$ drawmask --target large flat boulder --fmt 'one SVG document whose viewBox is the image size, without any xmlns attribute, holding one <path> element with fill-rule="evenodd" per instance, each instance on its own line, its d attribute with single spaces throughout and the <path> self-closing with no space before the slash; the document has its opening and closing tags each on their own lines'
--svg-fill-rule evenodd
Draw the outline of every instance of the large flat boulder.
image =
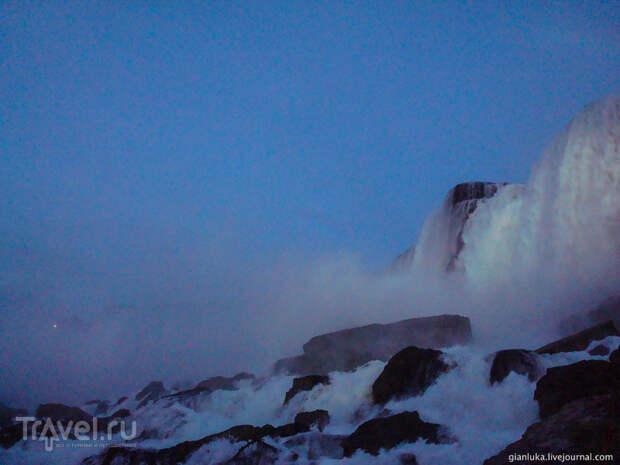
<svg viewBox="0 0 620 465">
<path fill-rule="evenodd" d="M 349 371 L 372 360 L 387 361 L 391 356 L 405 347 L 412 346 L 423 348 L 439 348 L 468 343 L 472 338 L 471 326 L 468 318 L 457 315 L 442 315 L 430 317 L 415 318 L 389 324 L 376 324 L 343 330 L 314 337 L 303 346 L 303 355 L 280 360 L 274 367 L 275 372 L 294 374 L 326 374 L 332 371 Z"/>
<path fill-rule="evenodd" d="M 349 436 L 342 443 L 344 455 L 350 458 L 358 449 L 377 456 L 381 449 L 391 449 L 402 443 L 411 443 L 421 439 L 429 443 L 437 444 L 443 442 L 440 431 L 441 425 L 422 421 L 419 416 L 418 412 L 404 412 L 391 416 L 369 420 L 361 425 Z"/>
<path fill-rule="evenodd" d="M 620 455 L 620 406 L 617 396 L 608 395 L 584 398 L 572 401 L 564 405 L 557 412 L 530 426 L 519 440 L 509 445 L 497 455 L 486 460 L 483 465 L 530 465 L 536 462 L 536 454 L 567 454 L 571 455 L 582 454 L 612 454 L 617 459 Z M 590 461 L 582 461 L 575 459 L 565 463 L 594 463 Z M 597 463 L 616 463 L 613 458 L 608 461 L 601 461 Z"/>
<path fill-rule="evenodd" d="M 443 373 L 449 370 L 449 366 L 441 360 L 442 351 L 431 349 L 422 349 L 415 347 L 407 347 L 396 354 L 391 358 L 379 376 L 372 385 L 372 395 L 374 403 L 384 404 L 390 400 L 410 396 L 420 395 Z"/>
<path fill-rule="evenodd" d="M 538 381 L 534 396 L 539 405 L 540 417 L 544 418 L 558 412 L 566 403 L 582 398 L 616 393 L 620 393 L 620 365 L 601 360 L 588 360 L 569 365 L 556 367 L 548 369 L 545 375 Z"/>
<path fill-rule="evenodd" d="M 546 345 L 535 351 L 540 354 L 552 354 L 562 352 L 583 351 L 594 341 L 601 340 L 609 336 L 620 336 L 620 333 L 611 320 L 610 320 L 559 340 Z"/>
</svg>

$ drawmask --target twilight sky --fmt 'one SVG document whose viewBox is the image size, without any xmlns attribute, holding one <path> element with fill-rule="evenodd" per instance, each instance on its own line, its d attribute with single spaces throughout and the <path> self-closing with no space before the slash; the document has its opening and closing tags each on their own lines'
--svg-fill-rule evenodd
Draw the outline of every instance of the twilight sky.
<svg viewBox="0 0 620 465">
<path fill-rule="evenodd" d="M 424 220 L 452 185 L 467 180 L 525 181 L 541 150 L 581 106 L 620 89 L 620 9 L 616 2 L 534 2 L 490 7 L 488 2 L 190 2 L 7 2 L 0 4 L 0 238 L 0 347 L 2 351 L 0 401 L 31 403 L 54 398 L 81 399 L 113 375 L 120 390 L 138 387 L 154 377 L 200 377 L 252 368 L 248 362 L 284 355 L 315 331 L 311 319 L 298 331 L 263 333 L 259 322 L 270 321 L 276 277 L 319 257 L 351 254 L 367 269 L 379 269 L 416 240 Z"/>
</svg>

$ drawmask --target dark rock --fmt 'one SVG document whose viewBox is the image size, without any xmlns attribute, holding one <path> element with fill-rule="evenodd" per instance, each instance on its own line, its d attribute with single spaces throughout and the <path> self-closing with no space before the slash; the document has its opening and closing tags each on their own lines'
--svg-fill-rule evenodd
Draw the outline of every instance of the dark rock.
<svg viewBox="0 0 620 465">
<path fill-rule="evenodd" d="M 239 425 L 219 433 L 207 436 L 198 440 L 182 442 L 174 446 L 158 450 L 148 449 L 140 449 L 133 447 L 112 447 L 107 449 L 99 455 L 85 459 L 81 465 L 110 465 L 114 464 L 131 465 L 149 464 L 166 465 L 175 465 L 185 462 L 190 456 L 204 445 L 218 439 L 228 439 L 232 441 L 255 441 L 265 436 L 265 429 L 270 432 L 274 427 L 256 427 L 249 425 Z"/>
<path fill-rule="evenodd" d="M 511 371 L 521 375 L 527 376 L 530 381 L 536 381 L 544 372 L 544 368 L 538 360 L 538 356 L 535 352 L 521 349 L 513 349 L 509 350 L 503 350 L 496 352 L 493 361 L 490 372 L 490 384 L 503 381 Z"/>
<path fill-rule="evenodd" d="M 449 366 L 440 359 L 442 352 L 434 349 L 422 349 L 415 347 L 407 347 L 396 354 L 389 361 L 373 384 L 372 389 L 373 401 L 378 404 L 383 404 L 393 398 L 420 395 L 436 380 L 439 375 L 449 370 Z"/>
<path fill-rule="evenodd" d="M 272 427 L 265 435 L 272 437 L 288 437 L 293 436 L 310 431 L 310 427 L 305 424 L 296 422 L 287 424 L 277 427 Z"/>
<path fill-rule="evenodd" d="M 53 421 L 71 421 L 75 422 L 80 421 L 85 421 L 90 422 L 93 417 L 78 407 L 72 407 L 61 404 L 49 403 L 51 404 L 42 404 L 37 407 L 35 415 L 39 418 L 49 418 Z"/>
<path fill-rule="evenodd" d="M 465 201 L 476 200 L 493 197 L 497 191 L 499 186 L 505 185 L 507 183 L 500 183 L 475 181 L 471 182 L 461 183 L 452 188 L 448 195 L 453 206 Z"/>
<path fill-rule="evenodd" d="M 85 405 L 96 405 L 94 416 L 101 416 L 106 414 L 109 408 L 108 402 L 103 400 L 93 400 L 85 403 L 87 404 Z"/>
<path fill-rule="evenodd" d="M 127 409 L 119 409 L 108 417 L 106 417 L 110 419 L 117 418 L 125 418 L 131 416 L 131 412 Z"/>
<path fill-rule="evenodd" d="M 247 373 L 240 373 L 232 377 L 228 377 L 218 376 L 209 378 L 198 383 L 194 388 L 181 391 L 165 396 L 167 398 L 185 398 L 211 392 L 218 390 L 238 390 L 237 383 L 242 380 L 249 379 L 255 379 L 254 375 Z"/>
<path fill-rule="evenodd" d="M 22 440 L 23 436 L 23 427 L 22 423 L 12 423 L 14 424 L 9 424 L 0 429 L 0 447 L 7 449 L 13 446 L 17 443 Z M 29 424 L 32 425 L 32 423 Z"/>
<path fill-rule="evenodd" d="M 302 447 L 307 451 L 307 456 L 309 460 L 315 460 L 321 457 L 328 457 L 334 459 L 343 459 L 342 442 L 347 436 L 325 434 L 314 432 L 310 432 L 305 434 L 301 434 L 287 440 L 284 444 L 287 448 Z"/>
<path fill-rule="evenodd" d="M 162 382 L 158 381 L 153 381 L 143 388 L 135 397 L 135 401 L 139 401 L 149 396 L 156 395 L 158 396 L 165 391 L 165 389 Z"/>
<path fill-rule="evenodd" d="M 605 355 L 609 354 L 609 349 L 606 345 L 601 344 L 599 345 L 598 345 L 588 352 L 590 355 L 595 356 L 605 356 Z"/>
<path fill-rule="evenodd" d="M 470 342 L 472 337 L 470 322 L 468 318 L 456 315 L 443 315 L 439 316 L 409 319 L 390 324 L 376 324 L 339 331 L 314 337 L 303 346 L 304 355 L 280 360 L 274 365 L 275 373 L 303 374 L 326 374 L 332 371 L 349 371 L 373 360 L 385 361 L 398 351 L 407 346 L 413 346 L 429 348 L 440 348 Z"/>
<path fill-rule="evenodd" d="M 294 423 L 303 425 L 310 429 L 315 425 L 321 433 L 328 424 L 329 424 L 330 418 L 328 411 L 326 410 L 317 409 L 313 411 L 299 413 L 295 416 Z"/>
<path fill-rule="evenodd" d="M 119 405 L 124 402 L 127 398 L 128 397 L 124 396 L 120 398 L 110 407 L 113 408 Z"/>
<path fill-rule="evenodd" d="M 223 463 L 227 465 L 274 465 L 278 460 L 280 452 L 279 449 L 260 440 L 256 440 L 245 445 L 230 459 Z"/>
<path fill-rule="evenodd" d="M 237 390 L 237 382 L 247 379 L 253 379 L 256 377 L 254 375 L 247 373 L 240 373 L 232 377 L 228 377 L 218 376 L 209 378 L 198 383 L 194 389 L 199 389 L 211 391 L 220 390 Z"/>
<path fill-rule="evenodd" d="M 612 454 L 615 458 L 620 457 L 620 403 L 617 396 L 607 395 L 579 399 L 568 403 L 555 413 L 530 426 L 519 440 L 509 445 L 497 455 L 484 461 L 484 465 L 506 465 L 510 464 L 531 465 L 533 461 L 523 460 L 519 456 L 550 453 L 557 454 Z M 583 463 L 577 460 L 570 460 L 570 463 Z"/>
<path fill-rule="evenodd" d="M 163 385 L 163 383 L 159 381 L 153 381 L 144 388 L 136 395 L 135 400 L 141 401 L 137 407 L 138 409 L 144 406 L 150 402 L 154 402 L 164 396 L 167 392 Z"/>
<path fill-rule="evenodd" d="M 611 353 L 609 360 L 612 363 L 620 363 L 620 347 Z"/>
<path fill-rule="evenodd" d="M 89 424 L 93 421 L 93 417 L 84 411 L 77 407 L 72 407 L 61 404 L 41 404 L 36 411 L 35 416 L 42 420 L 50 419 L 55 425 L 57 421 L 66 422 L 73 422 L 84 421 Z M 22 439 L 23 433 L 23 423 L 16 423 L 5 427 L 0 430 L 0 445 L 4 448 L 10 448 Z M 105 417 L 99 417 L 97 423 L 100 430 L 106 430 L 109 423 L 113 420 L 126 417 L 130 415 L 129 409 L 121 409 L 112 415 Z M 32 436 L 33 421 L 27 423 L 28 436 Z M 120 424 L 116 424 L 110 431 L 114 434 L 118 433 L 120 429 Z M 69 439 L 75 439 L 73 432 L 69 432 Z M 38 426 L 38 434 L 41 434 L 42 428 Z"/>
<path fill-rule="evenodd" d="M 148 428 L 143 430 L 140 434 L 137 439 L 138 441 L 142 441 L 152 439 L 161 439 L 159 430 L 156 428 Z"/>
<path fill-rule="evenodd" d="M 15 417 L 22 417 L 27 415 L 27 410 L 24 409 L 10 408 L 1 403 L 0 404 L 0 428 L 8 425 L 14 422 Z"/>
<path fill-rule="evenodd" d="M 423 439 L 428 443 L 438 443 L 443 442 L 440 433 L 440 425 L 421 421 L 418 412 L 404 412 L 393 416 L 375 419 L 366 422 L 359 426 L 354 433 L 347 437 L 343 442 L 343 450 L 346 457 L 353 455 L 358 449 L 377 456 L 380 449 L 390 449 L 402 443 L 410 443 L 415 442 L 419 439 Z"/>
<path fill-rule="evenodd" d="M 620 336 L 620 333 L 611 320 L 606 322 L 546 345 L 535 351 L 540 354 L 552 354 L 562 352 L 583 351 L 594 341 L 600 340 L 610 336 Z"/>
<path fill-rule="evenodd" d="M 545 375 L 538 381 L 534 396 L 539 405 L 540 417 L 544 418 L 557 412 L 566 404 L 577 399 L 620 392 L 620 366 L 601 360 L 588 360 L 569 365 L 556 367 L 548 369 Z"/>
<path fill-rule="evenodd" d="M 185 462 L 190 456 L 204 445 L 219 439 L 227 439 L 233 442 L 246 442 L 250 444 L 256 443 L 265 437 L 287 437 L 308 432 L 308 428 L 300 424 L 291 423 L 291 424 L 275 427 L 268 425 L 257 427 L 249 425 L 239 425 L 222 432 L 206 436 L 198 440 L 183 442 L 171 447 L 156 450 L 152 449 L 140 449 L 133 447 L 110 447 L 98 456 L 90 457 L 83 461 L 81 465 L 146 465 L 150 464 L 165 465 L 175 465 Z M 233 463 L 246 463 L 244 462 L 229 462 Z"/>
<path fill-rule="evenodd" d="M 446 253 L 437 265 L 450 272 L 455 270 L 457 261 L 464 246 L 463 235 L 468 220 L 476 209 L 480 202 L 492 197 L 497 193 L 499 187 L 504 186 L 509 183 L 477 182 L 462 183 L 455 186 L 448 192 L 442 204 L 441 211 L 444 221 L 443 237 L 432 239 L 440 241 L 445 247 Z M 389 270 L 395 272 L 410 269 L 414 259 L 413 246 L 396 257 Z M 418 345 L 414 342 L 403 345 Z"/>
<path fill-rule="evenodd" d="M 183 400 L 187 398 L 203 394 L 207 394 L 211 392 L 209 389 L 196 387 L 191 389 L 181 391 L 166 395 L 164 398 L 171 399 L 179 399 Z"/>
<path fill-rule="evenodd" d="M 302 377 L 295 378 L 292 385 L 291 389 L 287 392 L 285 397 L 284 404 L 285 405 L 298 393 L 302 391 L 310 391 L 316 386 L 320 384 L 330 384 L 329 377 L 322 375 L 310 375 Z"/>
</svg>

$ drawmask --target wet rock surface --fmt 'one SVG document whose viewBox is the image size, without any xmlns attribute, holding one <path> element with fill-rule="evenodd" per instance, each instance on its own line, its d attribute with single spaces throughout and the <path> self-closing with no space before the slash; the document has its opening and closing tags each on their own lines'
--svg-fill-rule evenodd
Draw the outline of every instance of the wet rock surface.
<svg viewBox="0 0 620 465">
<path fill-rule="evenodd" d="M 372 385 L 372 397 L 374 402 L 378 404 L 384 404 L 391 399 L 422 394 L 441 374 L 446 372 L 451 368 L 441 360 L 442 352 L 434 349 L 422 349 L 415 347 L 409 347 L 400 351 L 390 359 L 379 376 Z"/>
<path fill-rule="evenodd" d="M 574 400 L 593 396 L 620 393 L 620 365 L 600 360 L 588 360 L 569 365 L 556 367 L 548 369 L 545 375 L 538 381 L 534 397 L 539 405 L 540 417 L 544 418 L 557 412 L 566 404 Z"/>
<path fill-rule="evenodd" d="M 563 405 L 557 412 L 530 426 L 519 440 L 509 445 L 497 455 L 486 460 L 483 465 L 500 465 L 511 464 L 528 465 L 534 462 L 526 458 L 527 454 L 546 453 L 561 454 L 613 454 L 614 458 L 620 457 L 620 403 L 617 395 L 591 397 L 575 400 Z M 592 461 L 582 462 L 577 458 L 568 463 L 592 463 Z M 598 463 L 618 463 L 613 461 L 599 461 Z"/>
<path fill-rule="evenodd" d="M 296 395 L 300 392 L 305 391 L 310 391 L 316 386 L 321 384 L 326 385 L 330 383 L 329 377 L 322 375 L 309 375 L 304 377 L 294 378 L 292 386 L 287 392 L 285 396 L 284 405 L 285 405 Z"/>
<path fill-rule="evenodd" d="M 527 376 L 530 381 L 535 381 L 543 374 L 545 370 L 539 360 L 538 356 L 535 352 L 521 349 L 511 349 L 507 350 L 502 350 L 495 353 L 490 371 L 490 383 L 493 384 L 503 381 L 508 376 L 511 371 L 521 375 Z"/>
<path fill-rule="evenodd" d="M 438 316 L 409 319 L 390 324 L 376 324 L 339 331 L 314 337 L 303 346 L 303 355 L 279 360 L 274 367 L 274 372 L 294 374 L 326 374 L 332 371 L 350 371 L 372 360 L 386 361 L 404 347 L 413 346 L 425 348 L 438 348 L 469 343 L 472 337 L 471 326 L 468 318 L 457 315 L 442 315 Z"/>
<path fill-rule="evenodd" d="M 377 456 L 380 449 L 390 449 L 402 443 L 410 443 L 422 439 L 429 443 L 437 444 L 446 441 L 442 437 L 439 424 L 427 423 L 420 419 L 418 412 L 404 412 L 392 416 L 374 419 L 366 422 L 359 426 L 354 433 L 347 437 L 342 443 L 344 455 L 350 458 L 358 449 Z"/>
<path fill-rule="evenodd" d="M 329 424 L 330 419 L 328 411 L 322 409 L 318 409 L 313 411 L 307 412 L 303 412 L 299 413 L 295 416 L 294 423 L 303 425 L 309 429 L 316 427 L 319 431 L 323 431 L 325 427 Z"/>
</svg>

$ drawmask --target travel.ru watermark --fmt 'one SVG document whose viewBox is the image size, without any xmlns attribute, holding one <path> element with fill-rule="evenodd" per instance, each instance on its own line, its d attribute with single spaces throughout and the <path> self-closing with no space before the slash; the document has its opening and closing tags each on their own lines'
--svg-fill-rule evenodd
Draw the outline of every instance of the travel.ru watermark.
<svg viewBox="0 0 620 465">
<path fill-rule="evenodd" d="M 67 441 L 79 441 L 84 442 L 72 445 L 72 447 L 102 447 L 111 442 L 114 435 L 118 433 L 123 441 L 129 441 L 137 437 L 137 425 L 135 421 L 131 421 L 131 429 L 128 433 L 126 422 L 121 420 L 114 420 L 107 422 L 103 425 L 98 425 L 98 417 L 93 417 L 90 423 L 84 420 L 76 421 L 63 421 L 59 420 L 55 422 L 49 418 L 45 420 L 38 420 L 34 417 L 16 417 L 15 420 L 22 423 L 22 440 L 32 439 L 45 442 L 45 451 L 52 451 L 59 446 L 63 447 Z"/>
</svg>

